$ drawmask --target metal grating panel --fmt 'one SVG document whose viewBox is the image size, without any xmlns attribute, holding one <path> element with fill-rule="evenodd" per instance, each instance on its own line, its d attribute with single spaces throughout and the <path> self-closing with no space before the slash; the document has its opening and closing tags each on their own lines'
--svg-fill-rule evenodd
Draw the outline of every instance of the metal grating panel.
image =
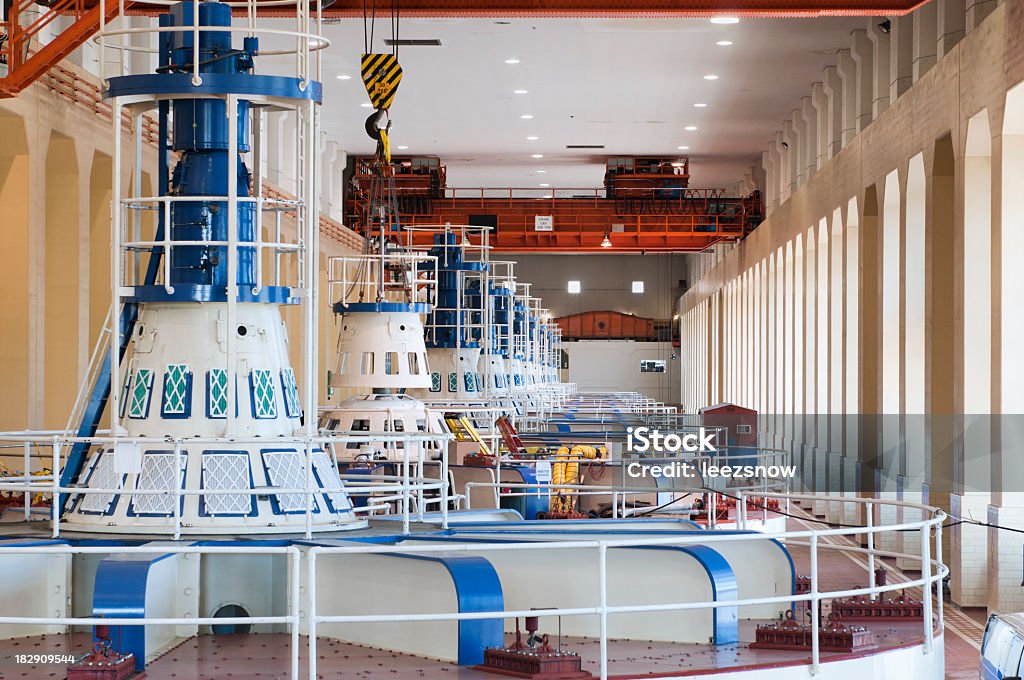
<svg viewBox="0 0 1024 680">
<path fill-rule="evenodd" d="M 178 415 L 186 413 L 186 402 L 188 394 L 188 377 L 189 373 L 187 364 L 172 364 L 167 366 L 164 383 L 162 413 L 166 415 Z"/>
<path fill-rule="evenodd" d="M 118 481 L 118 475 L 114 468 L 114 455 L 104 455 L 105 451 L 100 450 L 95 455 L 91 473 L 88 478 L 87 488 L 102 488 L 111 489 L 116 488 Z M 99 514 L 107 514 L 115 498 L 115 494 L 101 494 L 89 493 L 84 495 L 78 508 L 80 512 Z"/>
<path fill-rule="evenodd" d="M 258 419 L 271 419 L 277 417 L 277 411 L 276 396 L 273 376 L 271 370 L 261 369 L 255 369 L 251 373 L 253 408 L 254 417 Z"/>
<path fill-rule="evenodd" d="M 351 509 L 351 503 L 347 495 L 343 492 L 344 486 L 341 480 L 337 469 L 328 455 L 322 451 L 316 451 L 313 456 L 313 466 L 322 487 L 327 490 L 325 494 L 335 512 L 342 512 Z"/>
<path fill-rule="evenodd" d="M 227 387 L 228 379 L 226 369 L 212 368 L 209 373 L 207 398 L 209 406 L 209 418 L 225 418 L 227 414 Z"/>
<path fill-rule="evenodd" d="M 180 487 L 184 480 L 184 469 L 178 470 L 177 456 L 172 452 L 146 452 L 143 458 L 141 471 L 135 489 L 144 491 L 153 490 L 174 490 L 176 478 Z M 137 514 L 171 516 L 174 511 L 174 494 L 147 494 L 145 495 L 134 495 L 132 501 L 132 511 Z M 182 452 L 183 460 L 186 454 Z"/>
<path fill-rule="evenodd" d="M 289 417 L 299 417 L 301 414 L 301 408 L 295 375 L 292 367 L 285 367 L 282 372 L 282 380 L 284 387 L 284 392 L 286 412 Z"/>
<path fill-rule="evenodd" d="M 202 459 L 202 483 L 204 489 L 217 490 L 239 489 L 251 490 L 249 455 L 243 452 L 204 452 Z M 216 494 L 203 496 L 206 515 L 248 515 L 252 509 L 252 496 L 244 494 Z"/>
<path fill-rule="evenodd" d="M 151 390 L 153 382 L 153 371 L 150 369 L 140 368 L 135 375 L 134 383 L 132 388 L 131 399 L 129 410 L 129 417 L 134 418 L 145 418 L 148 413 Z"/>
<path fill-rule="evenodd" d="M 268 480 L 271 487 L 290 489 L 299 489 L 305 487 L 305 473 L 304 456 L 296 451 L 264 451 L 262 455 L 268 475 Z M 275 495 L 279 507 L 282 512 L 305 512 L 305 498 L 303 493 L 287 493 Z M 314 497 L 312 508 L 316 511 L 317 505 Z"/>
</svg>

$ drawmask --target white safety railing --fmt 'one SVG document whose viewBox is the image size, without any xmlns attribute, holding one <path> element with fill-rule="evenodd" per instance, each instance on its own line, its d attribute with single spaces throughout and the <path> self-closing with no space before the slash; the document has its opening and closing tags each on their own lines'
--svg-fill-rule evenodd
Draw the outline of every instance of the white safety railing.
<svg viewBox="0 0 1024 680">
<path fill-rule="evenodd" d="M 426 447 L 418 444 L 451 439 L 451 435 L 413 432 L 346 432 L 305 437 L 277 438 L 236 437 L 231 439 L 202 437 L 180 438 L 105 436 L 82 438 L 57 434 L 42 436 L 37 432 L 0 432 L 0 443 L 17 443 L 23 447 L 48 446 L 52 452 L 49 459 L 51 474 L 46 476 L 32 476 L 24 473 L 20 476 L 0 477 L 0 492 L 24 493 L 27 518 L 30 514 L 31 494 L 49 494 L 52 537 L 59 538 L 61 529 L 61 497 L 94 494 L 123 494 L 131 496 L 172 496 L 174 500 L 169 531 L 177 541 L 182 535 L 181 499 L 186 496 L 235 495 L 264 496 L 269 492 L 275 494 L 303 494 L 306 499 L 304 513 L 306 538 L 312 538 L 314 496 L 332 491 L 316 485 L 313 473 L 313 453 L 319 449 L 331 452 L 335 466 L 339 461 L 334 453 L 337 444 L 376 442 L 393 443 L 402 456 L 391 462 L 401 466 L 401 474 L 388 477 L 375 476 L 373 480 L 359 480 L 359 485 L 345 484 L 341 491 L 351 497 L 365 495 L 379 503 L 397 502 L 404 534 L 409 532 L 415 502 L 418 519 L 422 519 L 425 505 L 438 503 L 442 518 L 442 526 L 447 528 L 448 509 L 452 500 L 448 483 L 447 456 L 442 456 L 439 478 L 424 477 Z M 270 441 L 294 446 L 305 453 L 305 470 L 304 485 L 298 488 L 262 487 L 215 489 L 187 489 L 176 483 L 164 489 L 131 489 L 123 487 L 120 475 L 115 489 L 61 484 L 65 452 L 78 442 L 92 446 L 139 445 L 155 444 L 173 447 L 179 470 L 183 469 L 184 447 L 213 444 L 237 446 L 241 444 L 265 444 Z M 426 499 L 426 492 L 436 492 L 436 498 Z"/>
<path fill-rule="evenodd" d="M 925 654 L 934 653 L 934 636 L 943 629 L 941 584 L 949 570 L 942 562 L 942 525 L 947 515 L 939 509 L 923 505 L 871 499 L 842 499 L 846 502 L 860 504 L 869 519 L 878 506 L 890 504 L 919 509 L 925 519 L 881 527 L 870 521 L 863 527 L 762 533 L 729 533 L 701 532 L 689 535 L 630 539 L 546 541 L 539 542 L 449 543 L 400 547 L 403 554 L 472 553 L 496 551 L 549 551 L 583 549 L 595 551 L 599 587 L 594 594 L 595 605 L 583 607 L 475 612 L 449 612 L 376 614 L 332 614 L 319 611 L 317 604 L 317 560 L 342 559 L 346 555 L 382 554 L 396 551 L 395 546 L 313 547 L 307 554 L 307 577 L 310 597 L 309 626 L 309 679 L 317 679 L 317 625 L 329 623 L 362 623 L 454 621 L 524 617 L 599 616 L 600 679 L 609 678 L 608 617 L 614 614 L 712 609 L 774 604 L 789 605 L 807 601 L 811 619 L 811 674 L 817 674 L 821 663 L 821 627 L 819 604 L 824 600 L 852 597 L 873 597 L 886 593 L 920 587 L 923 594 L 922 646 Z M 679 602 L 639 605 L 608 605 L 608 549 L 630 547 L 708 545 L 730 542 L 764 541 L 770 539 L 782 540 L 788 547 L 803 546 L 810 551 L 810 590 L 806 593 L 722 601 Z M 867 555 L 869 587 L 823 592 L 820 587 L 820 556 L 822 549 Z M 921 578 L 885 585 L 875 584 L 873 565 L 878 557 L 897 557 L 920 565 Z M 874 550 L 875 536 L 881 532 L 920 533 L 920 555 Z M 867 536 L 868 549 L 829 542 L 833 537 L 855 537 Z M 795 494 L 775 494 L 768 496 L 779 500 L 813 500 L 816 496 Z M 937 593 L 937 623 L 933 617 L 932 590 L 935 585 Z"/>
<path fill-rule="evenodd" d="M 0 616 L 0 625 L 54 625 L 58 626 L 119 625 L 147 626 L 239 624 L 287 624 L 290 635 L 290 679 L 300 678 L 300 622 L 308 625 L 308 678 L 318 678 L 318 625 L 336 623 L 364 623 L 454 621 L 524 617 L 599 616 L 599 667 L 602 680 L 609 677 L 609 617 L 624 613 L 702 610 L 775 604 L 789 608 L 793 603 L 806 602 L 811 620 L 810 672 L 815 674 L 822 663 L 820 603 L 838 598 L 875 597 L 888 593 L 920 588 L 923 604 L 921 643 L 925 655 L 935 653 L 934 638 L 943 631 L 943 594 L 941 584 L 949 571 L 942 563 L 942 527 L 946 516 L 941 510 L 920 504 L 874 499 L 842 498 L 838 502 L 854 504 L 866 520 L 865 526 L 763 533 L 697 532 L 685 535 L 645 536 L 632 539 L 599 539 L 533 542 L 448 542 L 426 545 L 314 546 L 304 551 L 297 547 L 157 545 L 127 546 L 0 546 L 0 557 L 15 554 L 226 554 L 231 555 L 280 554 L 290 561 L 287 613 L 275 616 L 110 618 L 63 616 Z M 329 560 L 344 560 L 346 556 L 401 552 L 407 554 L 553 551 L 589 550 L 594 552 L 598 577 L 592 605 L 530 610 L 505 609 L 482 612 L 439 611 L 424 613 L 331 613 L 319 609 L 317 565 Z M 809 559 L 809 592 L 733 600 L 610 605 L 608 583 L 608 549 L 662 546 L 713 545 L 767 540 L 782 540 L 789 549 L 806 548 Z M 864 556 L 869 586 L 839 590 L 821 590 L 822 550 Z M 884 585 L 876 584 L 874 566 L 882 557 L 908 560 L 910 565 L 919 565 L 920 577 Z M 919 533 L 919 555 L 875 549 L 880 534 L 904 534 Z M 922 520 L 881 526 L 873 518 L 885 505 L 916 509 Z M 768 494 L 780 502 L 817 500 L 818 496 L 805 494 Z M 861 537 L 866 538 L 867 548 L 860 548 Z M 300 565 L 304 555 L 306 560 L 304 572 Z M 302 599 L 303 585 L 309 600 Z M 309 611 L 301 611 L 305 601 Z"/>
</svg>

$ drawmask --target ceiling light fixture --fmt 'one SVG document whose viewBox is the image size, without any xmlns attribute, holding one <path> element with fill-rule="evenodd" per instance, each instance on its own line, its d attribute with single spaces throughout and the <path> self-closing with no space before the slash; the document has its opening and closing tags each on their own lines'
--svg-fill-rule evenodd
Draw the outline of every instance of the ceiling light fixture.
<svg viewBox="0 0 1024 680">
<path fill-rule="evenodd" d="M 681 145 L 676 147 L 679 150 L 689 150 L 690 147 L 685 145 Z"/>
<path fill-rule="evenodd" d="M 407 150 L 409 147 L 406 145 L 400 145 L 396 147 L 399 150 Z"/>
<path fill-rule="evenodd" d="M 341 74 L 337 76 L 338 81 L 339 80 L 350 80 L 352 76 L 345 74 Z"/>
<path fill-rule="evenodd" d="M 514 94 L 521 95 L 528 94 L 528 90 L 524 89 L 516 89 L 518 90 L 514 90 Z"/>
<path fill-rule="evenodd" d="M 691 126 L 686 126 L 684 129 L 687 131 L 696 131 L 699 129 L 695 126 L 689 125 Z"/>
<path fill-rule="evenodd" d="M 538 169 L 540 170 L 536 170 L 536 172 L 542 174 L 547 172 L 547 171 L 543 169 Z"/>
<path fill-rule="evenodd" d="M 716 42 L 716 45 L 721 46 L 732 46 L 733 42 L 729 40 L 721 40 Z"/>
<path fill-rule="evenodd" d="M 719 76 L 714 74 L 708 74 L 703 76 L 703 79 L 711 81 L 716 80 L 720 77 Z"/>
<path fill-rule="evenodd" d="M 540 183 L 539 186 L 542 187 L 549 187 L 550 185 L 550 183 Z"/>
<path fill-rule="evenodd" d="M 543 154 L 536 153 L 538 154 L 532 154 L 532 158 L 537 159 L 543 158 Z"/>
<path fill-rule="evenodd" d="M 600 245 L 603 248 L 609 248 L 613 245 L 609 237 L 609 233 L 605 231 L 603 239 Z"/>
<path fill-rule="evenodd" d="M 372 104 L 368 102 L 364 103 L 363 102 L 360 106 L 363 108 L 371 108 L 372 106 Z"/>
<path fill-rule="evenodd" d="M 519 118 L 526 120 L 533 119 L 534 116 L 531 114 L 522 114 Z"/>
<path fill-rule="evenodd" d="M 710 19 L 710 23 L 721 25 L 730 25 L 739 23 L 740 19 L 738 17 L 726 16 L 718 16 Z"/>
<path fill-rule="evenodd" d="M 705 103 L 695 103 L 693 106 L 696 108 L 706 108 L 708 105 Z"/>
<path fill-rule="evenodd" d="M 505 63 L 510 65 L 519 64 L 520 60 L 516 58 L 510 58 L 505 60 Z"/>
<path fill-rule="evenodd" d="M 536 141 L 540 138 L 539 137 L 530 135 L 532 136 L 527 136 L 526 139 L 528 141 Z"/>
</svg>

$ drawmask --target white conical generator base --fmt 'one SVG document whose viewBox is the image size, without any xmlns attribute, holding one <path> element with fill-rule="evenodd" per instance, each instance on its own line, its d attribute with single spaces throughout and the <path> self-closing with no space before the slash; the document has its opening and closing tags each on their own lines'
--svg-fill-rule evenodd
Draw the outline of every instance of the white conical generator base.
<svg viewBox="0 0 1024 680">
<path fill-rule="evenodd" d="M 175 526 L 175 498 L 182 535 L 296 533 L 305 531 L 306 494 L 276 493 L 275 489 L 305 489 L 307 448 L 293 433 L 299 429 L 302 414 L 297 383 L 288 358 L 288 341 L 278 305 L 238 303 L 233 328 L 228 328 L 226 303 L 156 303 L 141 306 L 133 338 L 124 362 L 119 421 L 126 437 L 168 438 L 168 443 L 134 445 L 127 441 L 91 452 L 77 484 L 103 493 L 72 494 L 62 526 L 70 531 L 153 534 L 172 534 Z M 356 519 L 333 459 L 317 447 L 312 452 L 313 489 L 312 527 L 316 532 L 363 528 L 367 522 Z M 234 439 L 227 439 L 227 334 L 234 333 L 236 360 Z M 194 438 L 220 439 L 214 442 L 188 443 Z M 183 440 L 177 451 L 173 439 Z"/>
<path fill-rule="evenodd" d="M 431 386 L 426 353 L 422 320 L 417 312 L 350 312 L 342 315 L 338 344 L 338 363 L 330 385 L 337 388 L 372 389 L 427 389 Z"/>
<path fill-rule="evenodd" d="M 446 430 L 441 423 L 441 412 L 428 410 L 423 402 L 410 396 L 402 394 L 371 394 L 353 397 L 345 400 L 335 407 L 324 410 L 321 414 L 320 424 L 323 429 L 338 431 L 409 433 L 431 433 L 441 435 L 436 439 L 408 442 L 408 459 L 415 465 L 419 459 L 421 450 L 425 461 L 439 460 L 445 443 Z M 366 442 L 353 442 L 337 447 L 336 454 L 339 461 L 401 461 L 406 457 L 405 443 L 378 440 Z"/>
<path fill-rule="evenodd" d="M 477 400 L 482 398 L 483 387 L 482 382 L 483 376 L 479 368 L 480 348 L 464 348 L 430 348 L 426 349 L 431 383 L 427 390 L 419 389 L 410 391 L 411 396 L 426 400 Z"/>
<path fill-rule="evenodd" d="M 494 353 L 482 354 L 479 360 L 479 371 L 488 382 L 488 393 L 493 396 L 504 396 L 508 394 L 511 377 L 508 372 L 507 361 L 504 356 Z"/>
</svg>

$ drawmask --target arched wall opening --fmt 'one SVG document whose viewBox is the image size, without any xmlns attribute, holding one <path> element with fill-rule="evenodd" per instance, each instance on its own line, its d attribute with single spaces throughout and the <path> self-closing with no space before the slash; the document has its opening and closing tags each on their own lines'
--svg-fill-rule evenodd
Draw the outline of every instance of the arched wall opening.
<svg viewBox="0 0 1024 680">
<path fill-rule="evenodd" d="M 0 391 L 0 430 L 24 429 L 29 426 L 29 241 L 30 209 L 29 200 L 30 162 L 24 120 L 18 116 L 3 114 L 0 118 L 0 203 L 4 207 L 0 230 L 5 262 L 0 269 L 0 285 L 5 293 L 0 298 L 0 375 L 4 376 L 4 389 Z"/>
</svg>

